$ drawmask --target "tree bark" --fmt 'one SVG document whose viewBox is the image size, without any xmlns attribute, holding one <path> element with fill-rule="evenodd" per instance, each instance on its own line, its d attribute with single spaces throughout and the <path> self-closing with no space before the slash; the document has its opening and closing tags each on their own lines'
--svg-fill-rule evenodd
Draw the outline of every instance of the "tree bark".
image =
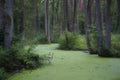
<svg viewBox="0 0 120 80">
<path fill-rule="evenodd" d="M 8 19 L 6 19 L 5 29 L 4 33 L 5 31 L 4 38 L 4 47 L 6 48 L 10 48 L 12 43 L 13 31 L 14 25 L 13 12 L 13 0 L 7 0 L 6 3 L 6 11 L 8 15 L 6 18 L 10 18 L 11 19 L 6 20 Z"/>
<path fill-rule="evenodd" d="M 4 23 L 3 25 L 4 21 L 4 14 L 5 4 L 5 0 L 0 0 L 0 30 L 3 29 Z"/>
<path fill-rule="evenodd" d="M 20 24 L 20 30 L 21 40 L 21 44 L 24 45 L 25 39 L 25 13 L 24 0 L 21 0 L 21 4 L 22 8 L 21 6 L 21 11 Z"/>
<path fill-rule="evenodd" d="M 86 40 L 87 46 L 90 53 L 91 53 L 91 48 L 90 39 L 89 26 L 89 20 L 87 12 L 87 0 L 84 0 L 83 4 L 84 2 L 84 12 L 85 24 L 85 28 Z"/>
<path fill-rule="evenodd" d="M 103 40 L 103 33 L 102 26 L 101 13 L 101 1 L 100 0 L 96 0 L 95 5 L 96 3 L 96 27 L 97 41 L 97 50 L 98 48 L 97 52 L 98 50 L 98 55 L 101 56 L 102 54 Z"/>
<path fill-rule="evenodd" d="M 105 47 L 107 48 L 111 48 L 111 25 L 112 27 L 111 22 L 111 17 L 110 13 L 111 5 L 111 0 L 106 0 L 106 13 L 105 20 L 106 18 L 105 22 L 106 20 L 105 33 Z"/>
<path fill-rule="evenodd" d="M 45 31 L 47 38 L 49 44 L 51 42 L 50 35 L 50 19 L 49 6 L 49 0 L 45 0 Z"/>
<path fill-rule="evenodd" d="M 77 32 L 78 32 L 79 29 L 78 28 L 77 15 L 78 5 L 77 0 L 74 0 L 74 9 L 73 13 L 74 11 L 73 16 L 73 24 L 75 34 Z"/>
<path fill-rule="evenodd" d="M 71 31 L 70 24 L 71 19 L 70 21 L 70 12 L 69 14 L 70 8 L 70 4 L 68 3 L 71 3 L 67 0 L 64 0 L 63 4 L 64 8 L 64 25 L 65 23 L 64 27 L 65 25 L 65 30 L 68 31 L 72 32 Z"/>
<path fill-rule="evenodd" d="M 91 13 L 92 9 L 92 6 L 93 0 L 88 0 L 87 10 L 89 22 L 89 28 L 92 24 L 92 11 Z"/>
<path fill-rule="evenodd" d="M 118 11 L 117 24 L 117 30 L 116 31 L 120 33 L 120 0 L 117 0 L 117 7 Z"/>
</svg>

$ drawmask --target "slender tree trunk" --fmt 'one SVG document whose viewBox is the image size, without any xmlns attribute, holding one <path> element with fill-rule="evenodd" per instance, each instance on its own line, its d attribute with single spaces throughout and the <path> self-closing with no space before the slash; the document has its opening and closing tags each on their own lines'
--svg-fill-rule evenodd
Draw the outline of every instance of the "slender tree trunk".
<svg viewBox="0 0 120 80">
<path fill-rule="evenodd" d="M 39 22 L 40 24 L 39 19 L 39 7 L 37 6 L 35 6 L 33 10 L 33 15 L 34 13 L 33 20 L 33 26 L 35 30 L 35 32 L 38 32 L 39 30 Z"/>
<path fill-rule="evenodd" d="M 47 38 L 49 44 L 51 42 L 50 35 L 50 20 L 49 7 L 49 0 L 45 0 L 45 31 Z"/>
<path fill-rule="evenodd" d="M 21 0 L 21 3 L 22 7 L 21 11 L 20 24 L 21 24 L 20 27 L 21 40 L 21 42 L 24 46 L 25 38 L 25 13 L 24 0 Z"/>
<path fill-rule="evenodd" d="M 77 15 L 78 5 L 77 0 L 74 0 L 74 9 L 73 18 L 73 22 L 74 32 L 78 32 L 78 28 Z"/>
<path fill-rule="evenodd" d="M 92 11 L 91 13 L 92 9 L 92 6 L 93 0 L 88 0 L 87 10 L 89 22 L 89 28 L 92 24 Z"/>
<path fill-rule="evenodd" d="M 63 4 L 64 8 L 64 24 L 66 25 L 64 25 L 66 29 L 64 30 L 69 31 L 71 31 L 70 24 L 70 16 L 69 12 L 70 8 L 68 7 L 70 7 L 69 2 L 68 0 L 64 0 Z"/>
<path fill-rule="evenodd" d="M 117 0 L 117 4 L 118 8 L 117 6 L 118 11 L 117 24 L 117 30 L 120 34 L 120 27 L 119 29 L 120 25 L 120 0 Z"/>
<path fill-rule="evenodd" d="M 96 0 L 95 5 L 96 3 L 96 24 L 97 38 L 97 44 L 98 48 L 97 46 L 98 51 L 98 55 L 101 56 L 102 54 L 103 40 L 103 33 L 102 26 L 101 13 L 101 0 Z"/>
<path fill-rule="evenodd" d="M 63 29 L 64 23 L 64 9 L 62 8 L 64 8 L 63 4 L 63 0 L 61 0 L 60 3 L 60 17 L 59 15 L 60 19 L 60 34 L 61 34 Z"/>
<path fill-rule="evenodd" d="M 105 16 L 106 22 L 105 33 L 106 31 L 105 36 L 105 44 L 106 48 L 111 48 L 111 17 L 110 13 L 111 5 L 111 0 L 106 0 L 106 15 Z"/>
<path fill-rule="evenodd" d="M 4 6 L 5 7 L 4 3 L 5 5 L 5 0 L 0 0 L 0 30 L 3 29 L 4 23 L 3 25 L 4 21 L 4 8 L 5 10 Z"/>
<path fill-rule="evenodd" d="M 13 34 L 14 21 L 13 16 L 13 0 L 7 0 L 6 3 L 6 9 L 8 16 L 7 18 L 11 17 L 10 18 L 10 20 L 6 21 L 7 23 L 5 25 L 5 30 L 4 33 L 5 31 L 4 38 L 4 47 L 7 48 L 11 47 Z"/>
<path fill-rule="evenodd" d="M 56 12 L 55 8 L 56 4 L 55 6 L 55 0 L 53 0 L 52 8 L 53 10 L 52 16 L 53 14 L 52 18 L 53 16 L 52 20 L 53 18 L 52 25 L 55 26 L 56 22 Z"/>
<path fill-rule="evenodd" d="M 80 0 L 80 11 L 82 14 L 83 10 L 83 1 L 85 0 Z"/>
<path fill-rule="evenodd" d="M 37 6 L 36 11 L 36 23 L 38 31 L 39 31 L 40 27 L 40 18 L 39 14 L 40 14 L 39 6 Z"/>
<path fill-rule="evenodd" d="M 84 2 L 84 12 L 85 16 L 84 14 L 85 22 L 85 27 L 86 39 L 87 46 L 90 53 L 91 53 L 91 48 L 90 39 L 89 26 L 89 20 L 87 12 L 87 0 L 84 0 L 83 4 Z"/>
</svg>

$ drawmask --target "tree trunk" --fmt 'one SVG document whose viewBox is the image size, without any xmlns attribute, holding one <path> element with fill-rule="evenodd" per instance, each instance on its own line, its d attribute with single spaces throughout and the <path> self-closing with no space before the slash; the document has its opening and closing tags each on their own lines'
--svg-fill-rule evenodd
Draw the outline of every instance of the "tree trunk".
<svg viewBox="0 0 120 80">
<path fill-rule="evenodd" d="M 87 46 L 90 53 L 91 53 L 91 48 L 90 39 L 89 26 L 89 21 L 87 11 L 87 3 L 86 5 L 87 1 L 88 0 L 84 0 L 83 4 L 84 2 L 84 12 L 85 16 L 84 14 L 85 22 L 85 27 L 86 39 Z"/>
<path fill-rule="evenodd" d="M 49 44 L 51 42 L 50 35 L 50 19 L 49 6 L 49 0 L 45 0 L 45 31 L 47 38 Z"/>
<path fill-rule="evenodd" d="M 53 9 L 52 18 L 52 22 L 53 28 L 55 26 L 56 22 L 56 13 L 55 6 L 56 8 L 55 1 L 56 0 L 53 0 L 52 9 Z"/>
<path fill-rule="evenodd" d="M 60 34 L 61 34 L 63 29 L 64 23 L 64 9 L 62 8 L 64 8 L 63 4 L 63 0 L 61 0 L 60 3 L 60 17 L 59 15 L 60 19 Z"/>
<path fill-rule="evenodd" d="M 117 32 L 119 32 L 120 34 L 120 0 L 117 0 L 117 4 L 118 8 L 117 6 L 118 11 L 117 24 Z"/>
<path fill-rule="evenodd" d="M 105 17 L 106 21 L 105 32 L 106 32 L 105 35 L 105 46 L 107 49 L 111 48 L 111 25 L 112 27 L 111 22 L 111 17 L 110 13 L 111 5 L 111 0 L 106 0 L 106 16 Z"/>
<path fill-rule="evenodd" d="M 70 12 L 69 14 L 70 8 L 70 4 L 68 3 L 71 3 L 67 0 L 64 0 L 63 4 L 64 8 L 64 22 L 65 26 L 64 24 L 65 28 L 66 31 L 70 31 L 71 33 L 70 22 Z"/>
<path fill-rule="evenodd" d="M 74 0 L 74 7 L 73 18 L 73 22 L 74 32 L 78 32 L 78 28 L 77 15 L 78 5 L 77 0 Z"/>
<path fill-rule="evenodd" d="M 3 29 L 4 23 L 3 25 L 4 21 L 3 23 L 4 19 L 4 10 L 5 6 L 4 3 L 5 5 L 5 0 L 0 0 L 0 30 Z"/>
<path fill-rule="evenodd" d="M 98 54 L 100 57 L 102 53 L 103 41 L 103 32 L 102 27 L 101 14 L 101 1 L 100 0 L 96 0 L 96 4 L 95 2 L 96 6 L 96 27 L 97 41 L 97 50 L 98 48 L 97 52 L 98 50 Z"/>
<path fill-rule="evenodd" d="M 33 26 L 36 33 L 39 31 L 39 24 L 40 26 L 39 22 L 40 24 L 39 19 L 39 6 L 35 6 L 33 10 L 33 15 L 34 13 L 33 20 Z"/>
<path fill-rule="evenodd" d="M 83 1 L 85 0 L 80 0 L 80 12 L 83 13 Z"/>
<path fill-rule="evenodd" d="M 92 6 L 93 0 L 88 0 L 87 10 L 89 22 L 89 28 L 92 24 L 92 11 L 91 13 L 92 9 Z"/>
<path fill-rule="evenodd" d="M 6 19 L 5 29 L 4 33 L 5 31 L 4 38 L 4 47 L 7 48 L 11 47 L 13 34 L 14 21 L 13 16 L 13 0 L 7 0 L 6 3 L 6 11 L 8 15 L 6 18 L 10 18 L 11 19 L 6 20 L 8 19 Z"/>
<path fill-rule="evenodd" d="M 20 27 L 21 40 L 21 42 L 24 46 L 25 38 L 25 13 L 24 0 L 21 0 L 21 6 L 22 4 L 21 11 L 20 24 L 21 24 Z"/>
</svg>

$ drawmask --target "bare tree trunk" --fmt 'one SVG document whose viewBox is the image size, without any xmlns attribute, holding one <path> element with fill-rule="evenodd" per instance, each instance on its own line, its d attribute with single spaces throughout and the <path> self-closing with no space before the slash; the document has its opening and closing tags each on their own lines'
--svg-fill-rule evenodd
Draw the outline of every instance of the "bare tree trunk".
<svg viewBox="0 0 120 80">
<path fill-rule="evenodd" d="M 60 19 L 60 34 L 61 34 L 63 29 L 64 23 L 64 9 L 62 8 L 64 8 L 63 4 L 63 0 L 61 0 L 60 3 L 60 17 L 59 15 Z"/>
<path fill-rule="evenodd" d="M 4 16 L 5 4 L 5 0 L 0 0 L 0 47 L 2 45 L 3 47 L 4 37 Z"/>
<path fill-rule="evenodd" d="M 100 0 L 96 0 L 96 4 L 95 2 L 96 6 L 96 24 L 97 38 L 97 44 L 98 48 L 97 46 L 98 51 L 98 55 L 101 56 L 102 52 L 103 42 L 103 33 L 102 26 L 101 13 L 101 1 Z"/>
<path fill-rule="evenodd" d="M 45 31 L 47 38 L 49 44 L 51 42 L 50 35 L 50 19 L 49 6 L 49 0 L 45 0 Z"/>
<path fill-rule="evenodd" d="M 80 11 L 82 14 L 83 10 L 83 1 L 85 0 L 80 0 Z"/>
<path fill-rule="evenodd" d="M 5 0 L 0 0 L 0 30 L 3 29 L 4 23 L 3 25 L 4 21 L 4 8 L 5 10 L 4 6 L 5 7 L 4 3 L 5 5 Z"/>
<path fill-rule="evenodd" d="M 56 13 L 55 6 L 56 8 L 55 1 L 56 0 L 53 0 L 52 9 L 53 9 L 52 18 L 53 16 L 52 20 L 53 18 L 52 25 L 55 26 L 56 22 Z"/>
<path fill-rule="evenodd" d="M 92 11 L 91 13 L 92 9 L 92 6 L 93 0 L 88 0 L 87 10 L 89 22 L 89 28 L 92 24 Z"/>
<path fill-rule="evenodd" d="M 110 10 L 111 8 L 111 0 L 106 0 L 106 15 L 105 20 L 106 18 L 106 22 L 105 33 L 106 31 L 105 36 L 105 47 L 107 48 L 111 48 L 111 25 L 112 27 L 111 22 Z"/>
<path fill-rule="evenodd" d="M 21 42 L 24 46 L 25 38 L 25 13 L 24 0 L 21 0 L 21 3 L 22 7 L 21 11 L 20 24 L 21 24 L 20 27 L 21 40 Z"/>
<path fill-rule="evenodd" d="M 37 6 L 35 6 L 33 10 L 33 15 L 34 13 L 33 20 L 33 25 L 35 32 L 39 31 L 39 26 L 40 26 L 39 22 L 40 24 L 39 19 L 39 7 Z"/>
<path fill-rule="evenodd" d="M 91 48 L 90 39 L 89 26 L 89 20 L 87 12 L 87 0 L 84 0 L 83 4 L 84 2 L 84 12 L 85 16 L 84 14 L 85 22 L 85 27 L 86 39 L 87 46 L 90 53 L 91 53 Z"/>
<path fill-rule="evenodd" d="M 74 0 L 74 7 L 73 18 L 73 22 L 74 32 L 78 32 L 78 27 L 77 16 L 78 4 L 77 0 Z"/>
<path fill-rule="evenodd" d="M 120 33 L 120 0 L 117 0 L 117 4 L 118 8 L 117 6 L 118 11 L 117 24 L 117 30 L 116 31 Z"/>
<path fill-rule="evenodd" d="M 10 18 L 10 20 L 6 21 L 7 23 L 5 25 L 5 30 L 4 33 L 5 31 L 4 38 L 4 47 L 7 48 L 11 47 L 13 34 L 14 21 L 13 16 L 13 0 L 7 0 L 6 3 L 6 9 L 8 16 L 7 18 L 11 17 Z"/>
<path fill-rule="evenodd" d="M 66 29 L 64 30 L 69 31 L 71 32 L 70 23 L 71 19 L 70 21 L 70 12 L 69 14 L 70 8 L 70 4 L 68 3 L 71 3 L 67 0 L 64 0 L 63 4 L 64 8 L 64 24 L 66 25 L 64 25 Z"/>
</svg>

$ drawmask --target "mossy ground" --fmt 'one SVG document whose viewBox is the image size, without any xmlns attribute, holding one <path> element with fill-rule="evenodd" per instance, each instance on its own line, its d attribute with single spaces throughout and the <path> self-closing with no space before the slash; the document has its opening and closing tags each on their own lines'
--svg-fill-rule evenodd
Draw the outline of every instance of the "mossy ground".
<svg viewBox="0 0 120 80">
<path fill-rule="evenodd" d="M 66 51 L 58 50 L 54 49 L 59 45 L 55 44 L 50 44 L 52 45 L 40 45 L 35 49 L 36 53 L 41 55 L 44 54 L 49 54 L 47 53 L 52 52 L 54 53 L 54 57 L 52 62 L 53 63 L 49 65 L 49 64 L 42 67 L 38 69 L 30 71 L 23 71 L 19 73 L 17 73 L 10 77 L 8 80 L 120 80 L 120 59 L 112 58 L 101 58 L 96 55 L 91 55 L 87 53 L 80 51 Z"/>
</svg>

